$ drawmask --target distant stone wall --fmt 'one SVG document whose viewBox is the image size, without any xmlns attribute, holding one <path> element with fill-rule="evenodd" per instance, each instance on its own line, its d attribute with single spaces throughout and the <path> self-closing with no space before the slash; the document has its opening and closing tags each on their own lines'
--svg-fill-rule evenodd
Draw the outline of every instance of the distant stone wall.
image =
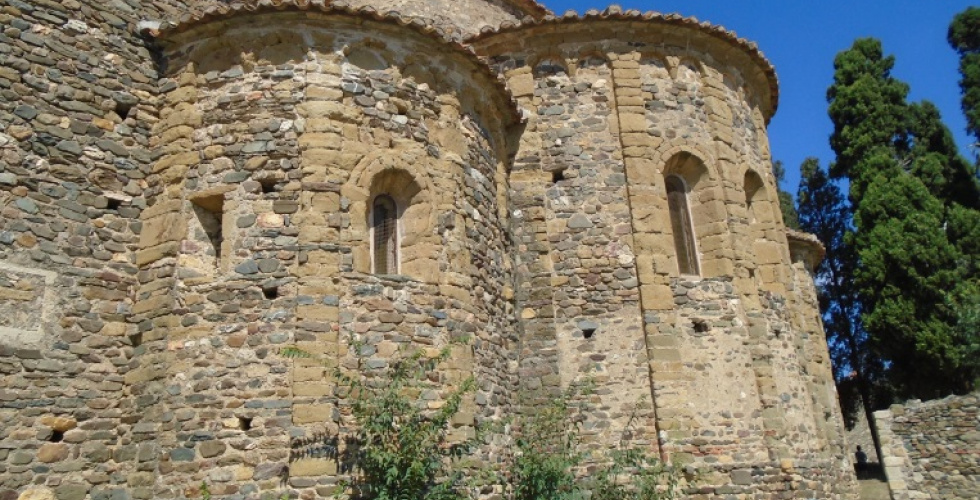
<svg viewBox="0 0 980 500">
<path fill-rule="evenodd" d="M 980 499 L 980 392 L 968 396 L 954 397 L 924 403 L 916 401 L 875 413 L 883 449 L 883 460 L 893 500 L 920 499 Z"/>
</svg>

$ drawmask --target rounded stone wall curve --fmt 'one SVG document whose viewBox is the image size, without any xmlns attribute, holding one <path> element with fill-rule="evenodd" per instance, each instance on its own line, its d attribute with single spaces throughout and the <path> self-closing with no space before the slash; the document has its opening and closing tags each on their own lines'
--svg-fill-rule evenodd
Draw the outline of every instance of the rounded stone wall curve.
<svg viewBox="0 0 980 500">
<path fill-rule="evenodd" d="M 382 12 L 387 11 L 396 11 L 405 16 L 431 20 L 439 28 L 457 30 L 468 35 L 479 33 L 481 29 L 486 27 L 495 28 L 506 22 L 515 22 L 527 16 L 538 18 L 548 13 L 547 9 L 535 0 L 350 0 L 350 5 L 357 7 L 370 7 Z"/>
<path fill-rule="evenodd" d="M 478 34 L 482 29 L 495 28 L 505 23 L 517 22 L 526 17 L 539 18 L 551 13 L 547 8 L 536 0 L 348 0 L 345 4 L 355 10 L 364 10 L 381 14 L 394 13 L 403 18 L 436 28 L 457 38 Z M 163 19 L 152 19 L 151 21 L 175 21 L 187 16 L 204 16 L 240 7 L 254 9 L 273 6 L 278 8 L 294 6 L 306 9 L 324 4 L 332 4 L 331 0 L 156 0 L 164 6 Z"/>
<path fill-rule="evenodd" d="M 472 434 L 476 419 L 498 419 L 509 413 L 516 380 L 512 368 L 514 326 L 506 213 L 498 205 L 508 161 L 505 153 L 517 113 L 503 86 L 472 54 L 430 32 L 401 24 L 394 18 L 341 10 L 308 12 L 267 10 L 242 10 L 193 20 L 160 33 L 167 68 L 160 120 L 154 129 L 162 155 L 148 181 L 154 207 L 144 212 L 145 254 L 140 268 L 174 276 L 173 302 L 185 305 L 178 323 L 156 327 L 146 336 L 148 347 L 160 351 L 158 379 L 172 390 L 159 389 L 157 403 L 146 411 L 146 421 L 163 425 L 171 416 L 167 408 L 186 408 L 181 421 L 162 432 L 163 454 L 194 462 L 207 460 L 213 447 L 230 461 L 239 455 L 221 436 L 207 448 L 177 444 L 181 435 L 214 426 L 210 418 L 265 427 L 270 445 L 252 459 L 301 474 L 310 467 L 328 470 L 330 459 L 288 463 L 278 451 L 305 445 L 348 424 L 328 367 L 345 367 L 367 377 L 414 351 L 447 347 L 454 353 L 438 398 L 470 375 L 480 382 L 480 392 L 468 396 L 453 433 Z M 398 214 L 382 222 L 397 225 L 398 237 L 387 239 L 383 271 L 375 268 L 371 223 L 372 199 L 390 195 Z M 318 360 L 288 360 L 274 354 L 283 345 L 294 345 L 314 354 Z M 214 388 L 191 382 L 210 378 L 210 363 L 227 365 Z M 433 80 L 420 83 L 402 69 L 424 63 Z M 222 494 L 257 486 L 248 478 L 222 483 Z M 178 473 L 155 485 L 160 497 L 181 480 Z M 192 403 L 200 398 L 219 408 L 213 415 Z M 147 307 L 157 296 L 148 290 L 134 307 Z M 498 405 L 476 405 L 476 398 L 499 401 Z M 244 334 L 247 342 L 227 337 Z M 239 405 L 228 401 L 262 401 Z"/>
</svg>

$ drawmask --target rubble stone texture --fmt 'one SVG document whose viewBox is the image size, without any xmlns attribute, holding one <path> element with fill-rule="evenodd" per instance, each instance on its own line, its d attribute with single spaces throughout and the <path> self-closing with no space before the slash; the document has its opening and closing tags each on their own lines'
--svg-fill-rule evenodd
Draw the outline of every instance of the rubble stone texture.
<svg viewBox="0 0 980 500">
<path fill-rule="evenodd" d="M 975 393 L 967 396 L 952 397 L 927 402 L 913 401 L 903 405 L 896 405 L 874 414 L 882 441 L 883 463 L 892 497 L 896 500 L 929 499 L 971 499 L 980 497 L 980 394 Z"/>
<path fill-rule="evenodd" d="M 777 104 L 775 73 L 755 46 L 720 28 L 677 17 L 612 9 L 555 17 L 531 0 L 389 2 L 112 0 L 0 0 L 0 499 L 115 500 L 200 497 L 203 482 L 215 498 L 317 498 L 333 493 L 343 473 L 331 456 L 332 438 L 352 424 L 346 399 L 333 380 L 336 368 L 370 378 L 400 356 L 420 350 L 454 349 L 425 398 L 436 409 L 453 386 L 472 375 L 478 387 L 452 425 L 457 440 L 539 406 L 574 383 L 595 381 L 582 442 L 595 461 L 624 437 L 689 470 L 688 499 L 855 498 L 855 487 L 810 273 L 822 250 L 811 236 L 785 231 L 778 208 L 765 127 Z M 372 206 L 384 194 L 397 206 L 397 274 L 375 273 Z M 472 468 L 500 469 L 506 461 L 506 433 L 478 450 Z M 676 242 L 685 229 L 695 248 L 696 274 L 680 274 Z M 686 213 L 669 210 L 667 177 L 682 181 Z M 289 360 L 277 353 L 290 345 L 312 352 L 317 359 Z M 502 498 L 502 484 L 480 489 L 484 498 Z"/>
</svg>

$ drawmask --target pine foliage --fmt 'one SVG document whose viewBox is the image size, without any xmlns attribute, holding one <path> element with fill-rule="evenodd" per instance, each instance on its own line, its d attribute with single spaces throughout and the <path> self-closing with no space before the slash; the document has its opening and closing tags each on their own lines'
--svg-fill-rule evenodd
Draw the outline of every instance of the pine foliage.
<svg viewBox="0 0 980 500">
<path fill-rule="evenodd" d="M 829 113 L 835 127 L 830 143 L 838 157 L 831 167 L 832 176 L 848 180 L 852 235 L 843 238 L 853 260 L 849 271 L 856 303 L 852 310 L 860 310 L 860 328 L 867 332 L 867 347 L 855 346 L 883 359 L 888 382 L 899 396 L 929 398 L 970 390 L 977 375 L 977 364 L 969 355 L 976 333 L 965 333 L 960 325 L 969 324 L 953 304 L 962 303 L 978 281 L 976 269 L 980 195 L 975 167 L 959 155 L 950 131 L 943 125 L 937 108 L 929 102 L 907 104 L 908 86 L 891 75 L 894 57 L 884 55 L 880 42 L 874 39 L 860 39 L 835 59 L 835 82 L 828 91 Z M 832 218 L 827 207 L 812 212 Z"/>
<path fill-rule="evenodd" d="M 962 97 L 962 109 L 967 119 L 967 131 L 971 134 L 980 142 L 980 7 L 970 7 L 956 16 L 949 27 L 948 36 L 948 42 L 960 56 L 960 86 Z"/>
</svg>

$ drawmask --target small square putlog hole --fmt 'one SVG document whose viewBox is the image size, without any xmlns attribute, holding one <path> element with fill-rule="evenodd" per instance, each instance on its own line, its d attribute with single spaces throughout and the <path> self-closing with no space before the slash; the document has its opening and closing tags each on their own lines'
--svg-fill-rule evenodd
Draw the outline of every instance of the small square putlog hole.
<svg viewBox="0 0 980 500">
<path fill-rule="evenodd" d="M 239 430 L 246 431 L 251 430 L 252 426 L 253 418 L 251 417 L 239 417 Z"/>
<path fill-rule="evenodd" d="M 710 330 L 710 326 L 707 321 L 700 319 L 693 320 L 693 325 L 695 332 L 700 333 L 706 333 Z"/>
<path fill-rule="evenodd" d="M 122 119 L 124 120 L 128 118 L 135 104 L 119 102 L 116 102 L 116 105 L 114 109 L 115 113 Z"/>
<path fill-rule="evenodd" d="M 558 184 L 557 183 L 566 179 L 565 174 L 565 169 L 564 168 L 556 170 L 551 172 L 552 176 L 552 183 Z"/>
<path fill-rule="evenodd" d="M 49 442 L 58 443 L 63 441 L 64 439 L 64 432 L 62 431 L 57 430 L 53 430 L 51 435 L 48 440 Z"/>
<path fill-rule="evenodd" d="M 260 179 L 258 181 L 261 187 L 262 193 L 265 194 L 273 193 L 277 191 L 277 179 L 269 177 L 270 178 L 266 178 Z"/>
<path fill-rule="evenodd" d="M 600 325 L 596 322 L 591 320 L 583 320 L 579 321 L 577 325 L 582 334 L 585 339 L 592 339 L 595 335 Z"/>
</svg>

